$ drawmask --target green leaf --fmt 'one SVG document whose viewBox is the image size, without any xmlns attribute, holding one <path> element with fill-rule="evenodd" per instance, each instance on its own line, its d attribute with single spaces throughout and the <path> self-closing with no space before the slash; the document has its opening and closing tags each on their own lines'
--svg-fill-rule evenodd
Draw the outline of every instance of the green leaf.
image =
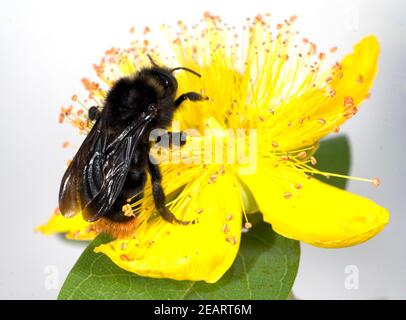
<svg viewBox="0 0 406 320">
<path fill-rule="evenodd" d="M 320 143 L 320 146 L 316 152 L 315 156 L 318 161 L 316 167 L 317 169 L 325 172 L 336 173 L 345 175 L 349 175 L 351 161 L 350 160 L 350 146 L 349 141 L 347 137 L 342 135 L 337 137 L 331 138 L 324 140 Z M 340 178 L 334 177 L 327 178 L 323 176 L 317 175 L 315 177 L 324 182 L 342 189 L 345 189 L 347 183 L 347 179 Z"/>
<path fill-rule="evenodd" d="M 59 299 L 198 299 L 286 299 L 290 292 L 298 269 L 300 253 L 299 242 L 287 239 L 274 233 L 269 225 L 265 223 L 259 223 L 243 236 L 239 253 L 233 265 L 227 273 L 215 284 L 208 284 L 204 282 L 180 281 L 165 279 L 157 279 L 141 277 L 118 268 L 106 255 L 93 253 L 94 248 L 111 240 L 105 236 L 100 236 L 91 243 L 81 256 L 66 279 L 59 295 Z"/>
</svg>

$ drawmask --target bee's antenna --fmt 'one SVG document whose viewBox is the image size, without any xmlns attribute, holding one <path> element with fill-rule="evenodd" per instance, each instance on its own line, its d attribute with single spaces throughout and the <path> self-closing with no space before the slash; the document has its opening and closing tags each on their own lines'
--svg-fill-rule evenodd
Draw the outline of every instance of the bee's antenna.
<svg viewBox="0 0 406 320">
<path fill-rule="evenodd" d="M 148 53 L 147 56 L 149 59 L 152 65 L 156 67 L 160 67 L 158 65 L 152 58 Z"/>
<path fill-rule="evenodd" d="M 184 67 L 177 67 L 173 69 L 172 68 L 171 73 L 177 70 L 184 70 L 189 72 L 199 77 L 201 77 L 201 75 L 195 71 L 191 69 Z"/>
</svg>

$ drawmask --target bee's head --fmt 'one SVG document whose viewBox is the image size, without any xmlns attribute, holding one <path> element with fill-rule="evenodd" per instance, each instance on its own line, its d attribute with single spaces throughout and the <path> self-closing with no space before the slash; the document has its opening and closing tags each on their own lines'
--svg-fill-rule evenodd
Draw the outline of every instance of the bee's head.
<svg viewBox="0 0 406 320">
<path fill-rule="evenodd" d="M 153 67 L 143 70 L 143 77 L 155 90 L 157 94 L 160 99 L 165 98 L 174 98 L 175 95 L 178 88 L 178 83 L 176 79 L 173 75 L 174 71 L 180 70 L 184 70 L 189 72 L 201 78 L 201 75 L 194 71 L 188 68 L 182 67 L 178 67 L 171 69 L 160 67 L 148 54 L 148 57 Z"/>
<path fill-rule="evenodd" d="M 175 95 L 178 88 L 178 83 L 176 79 L 172 73 L 170 69 L 168 69 L 157 67 L 152 68 L 144 70 L 142 75 L 145 80 L 155 91 L 157 95 L 158 99 L 169 98 L 173 98 Z"/>
</svg>

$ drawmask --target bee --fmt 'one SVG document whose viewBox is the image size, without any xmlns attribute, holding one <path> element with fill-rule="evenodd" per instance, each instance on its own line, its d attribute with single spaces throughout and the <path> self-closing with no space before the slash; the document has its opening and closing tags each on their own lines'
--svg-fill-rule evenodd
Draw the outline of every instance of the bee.
<svg viewBox="0 0 406 320">
<path fill-rule="evenodd" d="M 119 238 L 134 232 L 137 218 L 124 210 L 130 198 L 142 199 L 148 171 L 151 177 L 152 191 L 155 207 L 163 219 L 171 223 L 186 224 L 191 222 L 177 219 L 165 204 L 165 194 L 161 184 L 162 176 L 158 165 L 152 161 L 149 153 L 152 143 L 149 138 L 151 131 L 155 129 L 166 129 L 171 123 L 175 112 L 185 100 L 200 101 L 208 99 L 197 92 L 187 92 L 176 98 L 178 83 L 173 73 L 178 70 L 183 70 L 200 77 L 198 73 L 185 67 L 169 68 L 159 66 L 149 57 L 153 66 L 144 68 L 132 76 L 119 79 L 111 88 L 105 100 L 103 108 L 93 107 L 89 108 L 89 119 L 95 123 L 68 167 L 62 179 L 59 194 L 59 208 L 64 217 L 71 217 L 80 212 L 86 221 L 95 222 L 97 229 Z"/>
</svg>

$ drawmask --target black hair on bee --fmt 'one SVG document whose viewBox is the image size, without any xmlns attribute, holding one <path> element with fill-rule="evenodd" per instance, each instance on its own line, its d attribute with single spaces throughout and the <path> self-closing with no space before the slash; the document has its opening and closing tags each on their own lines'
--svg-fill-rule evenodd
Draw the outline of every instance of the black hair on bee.
<svg viewBox="0 0 406 320">
<path fill-rule="evenodd" d="M 200 77 L 195 71 L 182 67 L 171 69 L 159 66 L 149 57 L 153 66 L 141 70 L 133 76 L 119 79 L 110 90 L 102 109 L 95 107 L 89 108 L 89 118 L 95 123 L 68 167 L 62 179 L 59 194 L 59 208 L 64 217 L 70 217 L 80 212 L 86 221 L 93 222 L 97 221 L 98 231 L 104 231 L 117 238 L 124 237 L 133 232 L 138 219 L 124 210 L 128 205 L 128 199 L 132 198 L 136 200 L 142 198 L 148 170 L 151 178 L 153 196 L 156 209 L 165 220 L 171 223 L 187 224 L 191 222 L 178 220 L 165 205 L 165 195 L 161 182 L 162 177 L 158 165 L 153 163 L 149 156 L 151 145 L 149 137 L 152 130 L 158 128 L 167 128 L 172 121 L 174 113 L 185 100 L 198 101 L 208 99 L 197 92 L 187 92 L 176 98 L 178 83 L 172 72 L 182 69 Z"/>
</svg>

